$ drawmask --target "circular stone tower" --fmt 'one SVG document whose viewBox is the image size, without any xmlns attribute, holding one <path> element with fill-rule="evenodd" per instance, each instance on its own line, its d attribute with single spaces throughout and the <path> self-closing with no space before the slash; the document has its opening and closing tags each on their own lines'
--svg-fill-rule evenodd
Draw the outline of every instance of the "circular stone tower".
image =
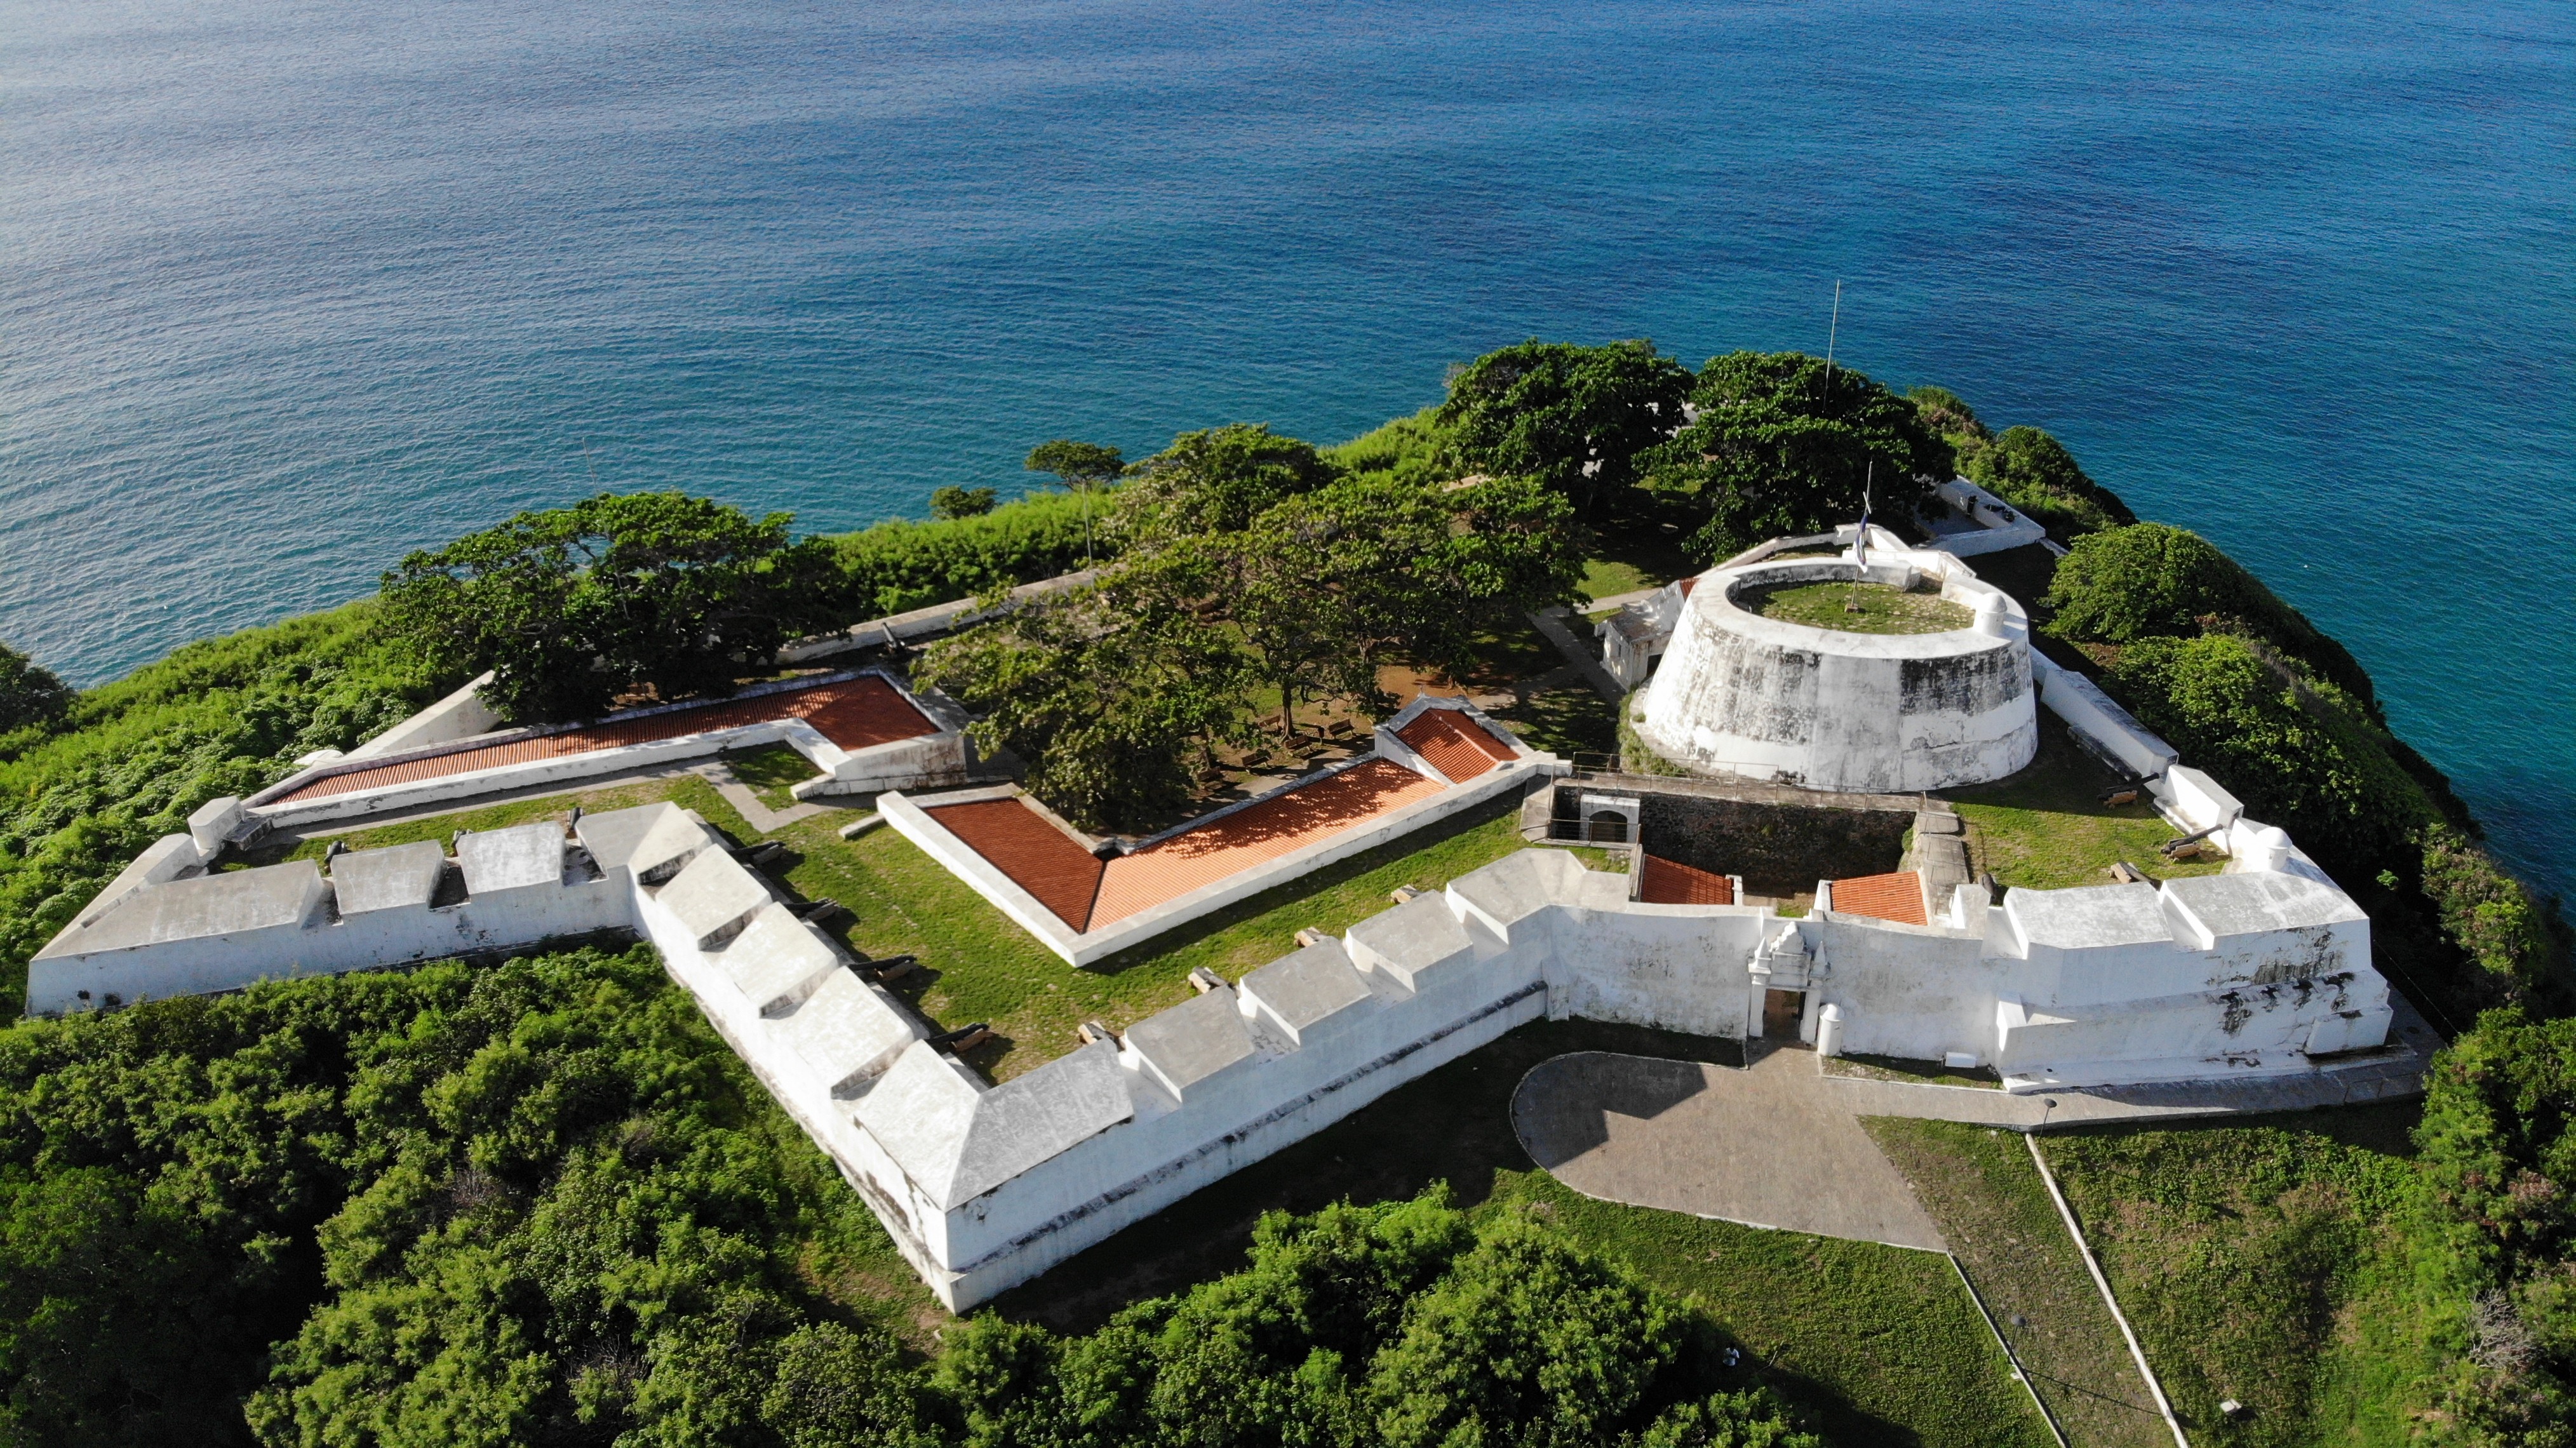
<svg viewBox="0 0 2576 1448">
<path fill-rule="evenodd" d="M 1875 549 L 1865 570 L 1846 556 L 1722 566 L 1695 581 L 1637 726 L 1647 746 L 1681 766 L 1824 790 L 1912 793 L 1995 780 L 2024 768 L 2036 754 L 2038 733 L 2026 611 L 1948 554 Z M 1859 632 L 1833 626 L 1842 610 L 1829 589 L 1805 595 L 1807 609 L 1762 608 L 1796 589 L 1855 583 L 1889 607 L 1910 606 L 1918 632 Z"/>
</svg>

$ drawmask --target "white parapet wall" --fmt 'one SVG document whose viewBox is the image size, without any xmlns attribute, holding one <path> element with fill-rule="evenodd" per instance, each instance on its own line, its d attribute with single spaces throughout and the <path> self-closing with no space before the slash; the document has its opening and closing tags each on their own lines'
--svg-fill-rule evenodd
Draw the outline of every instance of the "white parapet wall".
<svg viewBox="0 0 2576 1448">
<path fill-rule="evenodd" d="M 186 835 L 163 841 L 119 897 L 66 930 L 30 970 L 35 1009 L 79 1009 L 319 971 L 368 968 L 606 928 L 640 932 L 761 1081 L 838 1165 L 943 1302 L 969 1308 L 1513 1028 L 1544 1015 L 1596 1018 L 1731 1038 L 1759 1032 L 1767 992 L 1796 991 L 1802 1036 L 1831 1005 L 1836 1049 L 1991 1063 L 2013 1090 L 2314 1071 L 2386 1037 L 2388 987 L 2369 966 L 2368 919 L 2276 829 L 2234 820 L 2227 873 L 2147 885 L 2016 891 L 1999 907 L 1953 901 L 1946 925 L 1903 926 L 1830 908 L 1784 922 L 1767 907 L 1648 905 L 1628 899 L 1628 881 L 1551 850 L 1523 850 L 1200 996 L 995 1087 L 930 1043 L 926 1027 L 796 914 L 700 820 L 664 803 L 582 818 L 572 844 L 552 822 L 462 836 L 452 861 L 431 842 L 334 856 L 327 879 L 310 861 L 206 875 Z"/>
<path fill-rule="evenodd" d="M 465 857 L 490 844 L 508 856 L 489 870 L 447 862 L 433 843 L 345 853 L 330 859 L 328 876 L 310 859 L 208 874 L 188 836 L 170 835 L 144 856 L 154 864 L 141 880 L 120 879 L 30 961 L 26 1010 L 41 1015 L 243 988 L 258 981 L 381 968 L 460 954 L 518 948 L 554 938 L 632 927 L 631 912 L 553 823 L 544 823 L 466 837 Z M 481 872 L 481 891 L 465 888 Z"/>
</svg>

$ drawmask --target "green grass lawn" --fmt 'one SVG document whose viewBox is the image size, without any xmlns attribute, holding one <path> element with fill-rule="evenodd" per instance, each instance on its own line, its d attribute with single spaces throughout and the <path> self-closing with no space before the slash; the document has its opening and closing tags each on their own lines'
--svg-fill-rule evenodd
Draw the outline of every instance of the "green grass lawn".
<svg viewBox="0 0 2576 1448">
<path fill-rule="evenodd" d="M 1910 591 L 1875 583 L 1823 582 L 1747 591 L 1738 601 L 1761 616 L 1823 629 L 1872 634 L 1902 635 L 1934 633 L 1969 628 L 1974 620 L 1971 611 L 1928 590 Z"/>
<path fill-rule="evenodd" d="M 2101 793 L 2121 780 L 2086 753 L 2054 715 L 2040 714 L 2040 751 L 2029 768 L 1994 784 L 1943 792 L 1966 821 L 1972 870 L 1993 873 L 2004 886 L 2051 889 L 2111 883 L 2108 867 L 2123 859 L 2155 879 L 2215 873 L 2224 868 L 2223 858 L 2168 863 L 2158 854 L 2159 846 L 2179 833 L 2143 798 L 2133 806 L 2105 806 L 2098 802 Z"/>
<path fill-rule="evenodd" d="M 2086 1448 L 2164 1448 L 2171 1436 L 2051 1199 L 2021 1134 L 1950 1122 L 1870 1117 L 1862 1123 L 1922 1200 L 2071 1442 Z"/>
<path fill-rule="evenodd" d="M 1766 1230 L 1581 1198 L 1535 1167 L 1510 1131 L 1508 1099 L 1529 1068 L 1565 1051 L 1606 1050 L 1738 1064 L 1735 1043 L 1590 1022 L 1536 1022 L 1423 1077 L 1330 1127 L 1196 1193 L 998 1300 L 997 1311 L 1067 1330 L 1087 1330 L 1127 1303 L 1240 1269 L 1252 1225 L 1264 1210 L 1313 1211 L 1337 1199 L 1370 1202 L 1409 1197 L 1435 1181 L 1446 1181 L 1460 1203 L 1480 1213 L 1527 1210 L 1699 1306 L 1747 1351 L 1747 1378 L 1773 1384 L 1836 1445 L 2047 1445 L 2047 1433 L 1947 1261 L 1937 1254 Z"/>
<path fill-rule="evenodd" d="M 1669 581 L 1661 572 L 1633 562 L 1600 558 L 1586 559 L 1584 573 L 1577 589 L 1587 603 L 1657 587 Z"/>
<path fill-rule="evenodd" d="M 2098 1129 L 2045 1136 L 2041 1143 L 2193 1443 L 2201 1448 L 2282 1448 L 2312 1444 L 2393 1445 L 2418 1442 L 2434 1364 L 2420 1354 L 2425 1331 L 2396 1228 L 2416 1188 L 2408 1138 L 2418 1107 L 2404 1104 L 2305 1113 L 2170 1130 Z M 2248 1409 L 2234 1420 L 2217 1412 L 2227 1397 Z"/>
<path fill-rule="evenodd" d="M 724 762 L 737 781 L 748 787 L 770 809 L 783 811 L 799 803 L 792 794 L 793 786 L 815 778 L 821 772 L 808 760 L 788 745 L 779 744 L 724 756 Z"/>
</svg>

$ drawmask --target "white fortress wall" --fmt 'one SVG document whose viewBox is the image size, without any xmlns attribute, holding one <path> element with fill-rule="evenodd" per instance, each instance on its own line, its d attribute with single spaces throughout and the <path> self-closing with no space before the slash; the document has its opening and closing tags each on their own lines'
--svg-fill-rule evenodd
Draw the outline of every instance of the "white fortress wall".
<svg viewBox="0 0 2576 1448">
<path fill-rule="evenodd" d="M 1639 732 L 1659 753 L 1684 765 L 1817 788 L 1858 792 L 1918 791 L 2000 778 L 2028 764 L 2038 747 L 2027 617 L 2020 605 L 1950 554 L 1907 548 L 1875 528 L 1870 563 L 1862 569 L 1848 551 L 1839 559 L 1759 561 L 1706 573 L 1683 606 L 1661 669 L 1648 693 Z M 1866 634 L 1818 628 L 1760 616 L 1737 603 L 1732 595 L 1749 587 L 1817 582 L 1850 577 L 1904 588 L 1923 578 L 1939 579 L 1944 598 L 1971 609 L 1972 627 L 1929 634 Z"/>
<path fill-rule="evenodd" d="M 360 897 L 356 883 L 389 855 L 423 849 L 418 845 L 343 854 L 332 860 L 330 879 L 310 860 L 209 874 L 191 863 L 183 874 L 136 888 L 78 917 L 30 962 L 27 1011 L 44 1014 L 175 996 L 238 989 L 262 980 L 373 969 L 480 951 L 515 948 L 548 939 L 632 926 L 624 901 L 567 851 L 559 825 L 541 824 L 465 838 L 478 843 L 506 836 L 525 851 L 552 849 L 549 878 L 499 872 L 484 879 L 485 890 L 452 904 L 433 904 L 444 862 L 424 876 L 418 872 L 396 893 Z M 163 867 L 183 857 L 187 836 L 172 836 L 154 847 Z"/>
</svg>

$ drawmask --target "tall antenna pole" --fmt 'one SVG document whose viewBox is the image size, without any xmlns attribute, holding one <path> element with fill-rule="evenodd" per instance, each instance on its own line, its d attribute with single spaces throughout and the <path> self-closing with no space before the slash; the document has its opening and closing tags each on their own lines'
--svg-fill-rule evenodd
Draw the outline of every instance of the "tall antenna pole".
<svg viewBox="0 0 2576 1448">
<path fill-rule="evenodd" d="M 1832 316 L 1829 325 L 1829 344 L 1825 380 L 1826 400 L 1830 402 L 1835 344 L 1838 334 L 1839 299 L 1841 284 L 1838 278 L 1835 283 Z"/>
</svg>

